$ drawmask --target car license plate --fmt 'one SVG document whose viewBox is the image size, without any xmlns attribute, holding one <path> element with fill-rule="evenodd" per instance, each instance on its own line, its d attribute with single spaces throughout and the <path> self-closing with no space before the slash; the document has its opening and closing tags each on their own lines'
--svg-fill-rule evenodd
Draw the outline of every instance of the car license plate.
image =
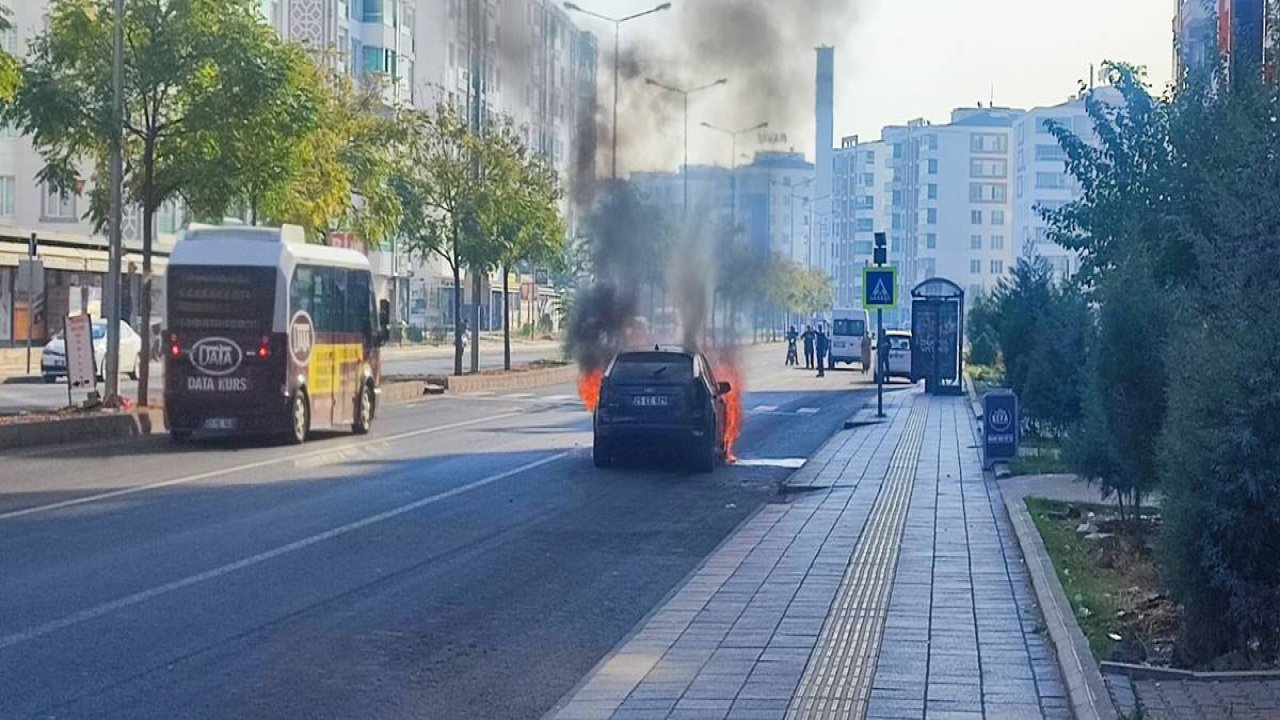
<svg viewBox="0 0 1280 720">
<path fill-rule="evenodd" d="M 670 399 L 664 396 L 636 396 L 632 398 L 634 407 L 666 407 Z"/>
<path fill-rule="evenodd" d="M 63 367 L 65 364 L 65 360 L 62 358 L 55 357 L 51 357 L 47 359 L 46 364 L 52 367 Z"/>
<path fill-rule="evenodd" d="M 209 430 L 234 430 L 237 426 L 237 422 L 235 418 L 209 418 L 205 420 L 204 429 Z"/>
</svg>

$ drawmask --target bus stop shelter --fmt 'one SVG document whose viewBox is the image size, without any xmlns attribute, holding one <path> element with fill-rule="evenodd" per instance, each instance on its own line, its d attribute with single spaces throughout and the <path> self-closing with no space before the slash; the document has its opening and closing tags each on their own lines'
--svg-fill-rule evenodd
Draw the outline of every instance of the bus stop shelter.
<svg viewBox="0 0 1280 720">
<path fill-rule="evenodd" d="M 965 293 L 955 282 L 942 278 L 931 278 L 917 285 L 912 291 L 912 367 L 914 376 L 926 379 L 926 392 L 941 395 L 959 395 L 963 393 L 963 327 L 965 315 Z"/>
</svg>

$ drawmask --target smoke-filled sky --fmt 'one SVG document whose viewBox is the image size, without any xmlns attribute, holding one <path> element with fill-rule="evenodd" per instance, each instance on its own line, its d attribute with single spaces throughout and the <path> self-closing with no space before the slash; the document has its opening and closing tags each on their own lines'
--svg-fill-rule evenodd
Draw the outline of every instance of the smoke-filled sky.
<svg viewBox="0 0 1280 720">
<path fill-rule="evenodd" d="M 1171 0 L 780 0 L 673 0 L 674 9 L 623 25 L 623 80 L 620 163 L 623 170 L 673 169 L 681 160 L 681 97 L 644 85 L 645 76 L 686 88 L 727 77 L 731 83 L 696 95 L 691 101 L 691 162 L 729 163 L 729 139 L 698 127 L 702 120 L 737 130 L 765 120 L 787 139 L 773 149 L 793 148 L 812 156 L 814 45 L 836 46 L 836 139 L 853 133 L 874 140 L 882 127 L 920 117 L 944 123 L 952 109 L 994 99 L 998 105 L 1021 107 L 1055 104 L 1065 99 L 1088 74 L 1090 63 L 1119 59 L 1146 65 L 1157 90 L 1167 84 L 1172 71 Z M 608 164 L 612 26 L 580 15 L 575 20 L 601 37 L 601 170 Z M 617 17 L 656 6 L 658 0 L 577 0 L 582 6 Z M 757 149 L 753 132 L 739 142 L 739 155 Z"/>
</svg>

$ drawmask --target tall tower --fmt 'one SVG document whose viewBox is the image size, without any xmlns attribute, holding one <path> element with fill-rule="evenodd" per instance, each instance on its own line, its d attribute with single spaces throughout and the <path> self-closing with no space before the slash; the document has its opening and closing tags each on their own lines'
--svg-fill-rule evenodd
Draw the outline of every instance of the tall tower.
<svg viewBox="0 0 1280 720">
<path fill-rule="evenodd" d="M 834 48 L 829 46 L 816 47 L 817 59 L 815 120 L 816 127 L 815 150 L 815 180 L 813 194 L 813 208 L 810 232 L 810 265 L 832 272 L 831 221 L 829 209 L 831 205 L 834 147 Z"/>
</svg>

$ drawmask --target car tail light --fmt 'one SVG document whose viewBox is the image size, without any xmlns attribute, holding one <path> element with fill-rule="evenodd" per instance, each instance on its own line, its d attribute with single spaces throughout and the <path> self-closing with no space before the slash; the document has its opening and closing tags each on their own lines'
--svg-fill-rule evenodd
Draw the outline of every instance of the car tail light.
<svg viewBox="0 0 1280 720">
<path fill-rule="evenodd" d="M 178 358 L 181 353 L 181 349 L 177 334 L 170 334 L 169 341 L 169 350 L 171 357 Z"/>
<path fill-rule="evenodd" d="M 256 354 L 259 359 L 268 359 L 270 355 L 270 336 L 264 334 L 261 338 L 259 347 Z"/>
</svg>

